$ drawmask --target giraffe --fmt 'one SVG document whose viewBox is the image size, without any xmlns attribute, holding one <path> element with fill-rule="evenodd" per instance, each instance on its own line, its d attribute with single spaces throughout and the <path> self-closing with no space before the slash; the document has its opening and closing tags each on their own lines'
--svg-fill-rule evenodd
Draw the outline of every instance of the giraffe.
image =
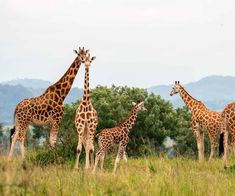
<svg viewBox="0 0 235 196">
<path fill-rule="evenodd" d="M 235 154 L 235 103 L 231 103 L 227 105 L 222 112 L 222 115 L 226 122 L 227 126 L 230 130 L 232 133 L 232 146 L 234 156 Z"/>
<path fill-rule="evenodd" d="M 184 86 L 180 85 L 179 81 L 176 81 L 170 93 L 171 97 L 175 94 L 179 93 L 181 97 L 185 103 L 192 113 L 192 122 L 191 120 L 193 132 L 196 138 L 197 143 L 199 162 L 203 161 L 204 157 L 204 132 L 207 131 L 209 135 L 211 146 L 211 151 L 209 159 L 210 162 L 212 159 L 216 149 L 217 143 L 217 138 L 218 134 L 223 133 L 224 135 L 224 158 L 223 156 L 224 162 L 224 168 L 228 167 L 227 166 L 227 149 L 228 131 L 227 131 L 225 122 L 221 115 L 221 113 L 213 111 L 207 108 L 202 102 L 197 100 L 190 95 L 183 87 Z"/>
<path fill-rule="evenodd" d="M 138 101 L 137 103 L 132 102 L 132 107 L 131 111 L 126 119 L 121 123 L 117 126 L 113 128 L 103 129 L 100 133 L 95 136 L 98 137 L 98 141 L 99 149 L 96 155 L 95 161 L 95 165 L 93 169 L 93 173 L 95 173 L 97 167 L 100 160 L 100 165 L 102 170 L 106 151 L 111 148 L 115 144 L 119 145 L 118 151 L 113 171 L 114 172 L 116 171 L 118 163 L 122 158 L 127 163 L 126 147 L 129 141 L 129 137 L 128 135 L 130 130 L 133 126 L 137 118 L 137 113 L 140 111 L 147 111 L 147 110 L 144 105 L 144 104 L 143 100 L 142 102 Z"/>
<path fill-rule="evenodd" d="M 19 141 L 22 158 L 24 158 L 25 154 L 24 144 L 25 138 L 26 133 L 30 124 L 32 123 L 38 125 L 49 125 L 51 126 L 49 142 L 51 148 L 54 148 L 56 143 L 59 125 L 64 113 L 63 102 L 67 95 L 70 90 L 76 75 L 79 69 L 84 57 L 86 56 L 86 52 L 84 48 L 79 48 L 79 52 L 76 50 L 73 51 L 77 54 L 77 56 L 68 69 L 64 75 L 54 84 L 48 87 L 42 95 L 37 97 L 24 99 L 24 100 L 17 104 L 14 114 L 14 122 L 15 126 L 11 131 L 11 145 L 9 153 L 7 158 L 11 159 L 16 141 Z"/>
<path fill-rule="evenodd" d="M 84 94 L 82 99 L 76 111 L 75 121 L 75 125 L 77 130 L 78 138 L 78 143 L 77 147 L 76 160 L 75 164 L 74 169 L 78 169 L 80 154 L 82 150 L 82 144 L 84 147 L 86 155 L 85 168 L 85 169 L 89 169 L 90 167 L 90 160 L 92 168 L 94 164 L 94 136 L 95 132 L 98 122 L 98 118 L 97 113 L 91 102 L 90 98 L 89 87 L 89 69 L 91 62 L 96 58 L 90 56 L 90 53 L 88 53 L 85 58 L 84 61 L 85 69 L 84 90 Z"/>
</svg>

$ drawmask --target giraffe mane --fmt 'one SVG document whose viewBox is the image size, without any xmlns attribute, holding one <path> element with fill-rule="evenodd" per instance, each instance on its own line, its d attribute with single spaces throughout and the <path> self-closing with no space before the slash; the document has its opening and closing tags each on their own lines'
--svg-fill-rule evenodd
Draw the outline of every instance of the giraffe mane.
<svg viewBox="0 0 235 196">
<path fill-rule="evenodd" d="M 189 97 L 199 103 L 206 108 L 207 108 L 203 102 L 199 100 L 198 100 L 188 93 L 188 91 L 180 84 L 178 84 L 186 93 Z"/>
</svg>

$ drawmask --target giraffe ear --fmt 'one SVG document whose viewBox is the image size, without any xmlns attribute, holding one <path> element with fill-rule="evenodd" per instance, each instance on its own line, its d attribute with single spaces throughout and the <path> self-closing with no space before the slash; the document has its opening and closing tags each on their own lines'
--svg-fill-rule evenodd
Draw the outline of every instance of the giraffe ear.
<svg viewBox="0 0 235 196">
<path fill-rule="evenodd" d="M 137 104 L 134 102 L 132 102 L 132 105 L 135 106 Z"/>
<path fill-rule="evenodd" d="M 94 61 L 96 58 L 94 55 L 91 59 L 91 61 Z"/>
<path fill-rule="evenodd" d="M 72 50 L 77 54 L 78 54 L 77 50 Z"/>
</svg>

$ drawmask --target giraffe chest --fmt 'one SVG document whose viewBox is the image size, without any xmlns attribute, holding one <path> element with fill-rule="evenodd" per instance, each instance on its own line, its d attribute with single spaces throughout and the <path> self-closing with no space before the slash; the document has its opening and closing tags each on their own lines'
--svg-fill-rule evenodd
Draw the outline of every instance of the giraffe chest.
<svg viewBox="0 0 235 196">
<path fill-rule="evenodd" d="M 97 118 L 97 113 L 95 109 L 93 108 L 92 104 L 87 103 L 83 102 L 81 102 L 81 103 L 76 111 L 76 119 L 79 120 L 79 119 L 82 120 L 87 120 Z"/>
</svg>

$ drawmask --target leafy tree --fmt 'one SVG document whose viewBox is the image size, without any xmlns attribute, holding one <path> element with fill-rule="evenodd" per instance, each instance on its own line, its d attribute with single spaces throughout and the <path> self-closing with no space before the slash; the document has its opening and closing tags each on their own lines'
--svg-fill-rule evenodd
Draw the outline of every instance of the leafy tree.
<svg viewBox="0 0 235 196">
<path fill-rule="evenodd" d="M 139 100 L 145 101 L 145 107 L 149 110 L 146 112 L 140 112 L 136 122 L 130 133 L 130 140 L 127 151 L 130 156 L 141 156 L 153 153 L 155 154 L 167 150 L 163 144 L 166 137 L 169 137 L 176 142 L 174 149 L 177 155 L 192 156 L 197 155 L 197 151 L 195 138 L 191 129 L 191 114 L 186 107 L 182 108 L 174 109 L 171 103 L 154 94 L 149 94 L 145 89 L 113 86 L 109 88 L 105 86 L 98 86 L 91 91 L 91 99 L 94 107 L 97 111 L 98 115 L 98 121 L 97 133 L 103 129 L 113 127 L 126 118 L 132 107 L 132 102 Z M 78 140 L 78 138 L 74 123 L 75 113 L 80 101 L 78 100 L 77 102 L 65 105 L 65 114 L 60 126 L 58 138 L 57 151 L 56 153 L 59 158 L 59 162 L 61 162 L 61 157 L 65 160 L 74 159 Z M 46 128 L 36 127 L 33 130 L 33 134 L 32 138 L 39 140 L 42 138 L 48 138 L 49 134 L 49 127 Z M 54 160 L 54 154 L 51 160 L 48 158 L 50 153 L 45 154 L 41 151 L 39 157 L 47 157 L 50 162 Z M 206 148 L 208 143 L 208 141 L 206 137 Z M 84 153 L 80 156 L 83 157 Z"/>
<path fill-rule="evenodd" d="M 128 147 L 128 151 L 129 155 L 136 156 L 147 154 L 151 152 L 156 152 L 163 148 L 162 144 L 166 136 L 174 135 L 177 129 L 177 114 L 170 103 L 164 100 L 159 96 L 152 94 L 149 95 L 146 90 L 137 88 L 121 87 L 112 86 L 111 88 L 100 86 L 92 90 L 91 97 L 94 108 L 97 110 L 99 123 L 98 122 L 97 133 L 103 129 L 113 127 L 126 118 L 131 110 L 132 102 L 136 102 L 138 100 L 145 100 L 145 105 L 148 110 L 147 112 L 140 112 L 138 115 L 137 121 L 130 133 L 130 141 Z M 65 115 L 60 126 L 59 137 L 59 143 L 64 145 L 68 149 L 67 151 L 75 153 L 78 138 L 77 137 L 76 130 L 74 124 L 74 119 L 77 106 L 78 108 L 79 100 L 76 103 L 65 106 Z"/>
</svg>

